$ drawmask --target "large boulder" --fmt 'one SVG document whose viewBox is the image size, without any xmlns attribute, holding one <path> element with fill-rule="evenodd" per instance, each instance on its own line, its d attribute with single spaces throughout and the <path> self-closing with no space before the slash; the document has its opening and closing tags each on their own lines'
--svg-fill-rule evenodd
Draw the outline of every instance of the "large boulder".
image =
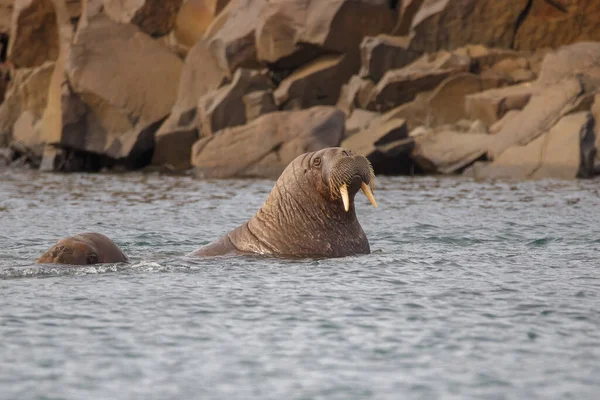
<svg viewBox="0 0 600 400">
<path fill-rule="evenodd" d="M 353 135 L 368 127 L 371 122 L 381 114 L 378 113 L 357 108 L 346 118 L 345 125 L 345 135 L 348 137 Z"/>
<path fill-rule="evenodd" d="M 243 100 L 245 108 L 245 115 L 247 122 L 250 122 L 265 114 L 272 112 L 277 111 L 277 106 L 276 106 L 272 90 L 262 90 L 248 93 L 243 96 Z"/>
<path fill-rule="evenodd" d="M 418 93 L 433 89 L 445 79 L 454 74 L 468 71 L 470 66 L 470 57 L 458 55 L 443 51 L 436 54 L 426 55 L 405 67 L 387 72 L 371 92 L 367 106 L 369 110 L 385 111 L 407 102 L 413 100 Z"/>
<path fill-rule="evenodd" d="M 382 34 L 374 37 L 365 37 L 360 45 L 361 59 L 361 69 L 359 75 L 363 78 L 370 79 L 375 82 L 379 81 L 387 71 L 401 68 L 411 63 L 417 59 L 419 54 L 409 49 L 409 39 L 406 37 L 399 37 Z"/>
<path fill-rule="evenodd" d="M 585 40 L 600 41 L 600 5 L 597 1 L 575 0 L 558 0 L 550 1 L 531 1 L 531 5 L 524 20 L 518 27 L 514 41 L 514 47 L 518 49 L 533 50 L 546 47 L 553 48 Z"/>
<path fill-rule="evenodd" d="M 449 0 L 425 0 L 412 20 L 411 39 L 411 49 L 420 52 L 428 52 L 437 51 L 442 49 L 451 50 L 470 44 L 482 44 L 489 47 L 511 48 L 515 37 L 515 32 L 522 14 L 532 0 L 512 0 L 508 1 L 488 0 L 465 0 L 461 1 Z"/>
<path fill-rule="evenodd" d="M 229 72 L 220 68 L 215 59 L 207 48 L 205 42 L 201 40 L 192 47 L 188 53 L 183 66 L 177 92 L 177 98 L 168 117 L 156 133 L 155 140 L 155 149 L 152 162 L 155 165 L 162 165 L 174 169 L 186 169 L 191 167 L 190 161 L 192 144 L 200 137 L 197 127 L 197 113 L 198 99 L 221 87 L 229 78 Z"/>
<path fill-rule="evenodd" d="M 342 87 L 358 69 L 358 60 L 350 55 L 330 55 L 320 57 L 297 69 L 280 83 L 274 94 L 275 101 L 278 106 L 284 108 L 307 108 L 318 105 L 335 105 L 340 96 L 340 91 Z M 286 103 L 291 103 L 291 107 L 286 107 Z"/>
<path fill-rule="evenodd" d="M 467 95 L 465 101 L 465 110 L 468 117 L 472 119 L 478 119 L 489 125 L 493 124 L 499 120 L 507 113 L 512 110 L 521 110 L 527 105 L 533 93 L 537 90 L 535 86 L 527 83 L 519 85 L 487 90 L 479 93 Z"/>
<path fill-rule="evenodd" d="M 229 0 L 186 0 L 177 13 L 175 24 L 173 31 L 175 37 L 179 44 L 189 48 L 195 45 L 202 37 L 205 31 L 215 18 L 224 8 L 228 4 Z"/>
<path fill-rule="evenodd" d="M 489 146 L 488 155 L 489 159 L 495 159 L 512 145 L 525 145 L 551 128 L 560 118 L 573 110 L 578 106 L 584 92 L 584 88 L 579 78 L 575 77 L 544 88 L 532 96 L 527 104 L 518 115 L 506 122 L 500 131 L 493 135 Z"/>
<path fill-rule="evenodd" d="M 379 117 L 373 119 L 357 133 L 345 139 L 342 143 L 342 147 L 352 150 L 359 154 L 363 155 L 368 158 L 372 156 L 377 150 L 377 146 L 388 144 L 395 141 L 408 138 L 407 122 L 402 119 L 393 119 L 389 120 Z"/>
<path fill-rule="evenodd" d="M 46 144 L 60 140 L 63 120 L 69 118 L 63 114 L 63 93 L 68 91 L 65 82 L 65 63 L 73 35 L 73 28 L 69 22 L 70 16 L 66 3 L 62 0 L 54 0 L 52 4 L 52 18 L 58 36 L 57 41 L 58 48 L 55 61 L 46 61 L 41 66 L 15 69 L 14 74 L 15 78 L 12 82 L 5 102 L 2 107 L 2 130 L 5 135 L 12 135 L 12 147 L 21 153 L 27 153 L 30 159 L 40 157 Z M 21 14 L 19 7 L 15 7 L 15 20 L 31 11 L 31 8 Z M 35 43 L 35 34 L 29 38 Z M 36 6 L 46 6 L 41 3 L 36 3 Z"/>
<path fill-rule="evenodd" d="M 70 135 L 64 135 L 60 144 L 76 149 L 100 154 L 117 159 L 144 154 L 152 149 L 154 133 L 170 111 L 175 101 L 177 86 L 172 83 L 179 80 L 182 64 L 179 58 L 134 26 L 116 23 L 102 15 L 90 20 L 86 27 L 78 33 L 77 41 L 72 45 L 67 62 L 67 71 L 70 84 L 75 94 L 85 105 L 86 112 L 77 123 L 70 126 Z"/>
<path fill-rule="evenodd" d="M 561 117 L 571 112 L 582 110 L 589 110 L 593 102 L 593 96 L 600 88 L 600 43 L 583 42 L 564 47 L 545 56 L 543 61 L 538 79 L 532 83 L 532 91 L 530 99 L 518 114 L 514 114 L 507 120 L 503 122 L 501 128 L 495 133 L 488 149 L 488 158 L 495 159 L 510 147 L 517 145 L 523 146 L 549 130 Z"/>
<path fill-rule="evenodd" d="M 256 31 L 259 20 L 259 14 L 267 2 L 266 0 L 231 0 L 206 30 L 204 36 L 211 51 L 215 56 L 220 67 L 233 73 L 238 67 L 254 68 L 258 67 L 256 44 Z"/>
<path fill-rule="evenodd" d="M 363 38 L 381 33 L 390 33 L 395 23 L 395 16 L 387 0 L 272 0 L 266 4 L 260 15 L 260 21 L 256 31 L 258 55 L 258 60 L 284 68 L 294 68 L 314 57 L 316 51 L 343 54 L 355 52 Z"/>
<path fill-rule="evenodd" d="M 412 152 L 411 157 L 420 167 L 424 172 L 431 173 L 452 174 L 460 171 L 467 167 L 479 159 L 485 157 L 486 152 L 491 136 L 487 134 L 462 132 L 450 128 L 443 127 L 430 130 L 423 134 L 415 137 L 415 146 Z"/>
<path fill-rule="evenodd" d="M 471 95 L 484 91 L 496 85 L 497 81 L 484 79 L 477 75 L 469 73 L 460 73 L 447 78 L 429 94 L 425 94 L 424 102 L 426 123 L 430 127 L 434 127 L 454 123 L 467 118 L 466 101 Z M 480 118 L 470 118 L 477 121 Z"/>
<path fill-rule="evenodd" d="M 314 151 L 327 147 L 338 146 L 344 134 L 344 114 L 333 107 L 321 106 L 299 111 L 283 111 L 266 114 L 246 125 L 226 129 L 213 136 L 202 138 L 194 144 L 192 152 L 192 165 L 196 167 L 196 175 L 203 178 L 223 178 L 245 176 L 262 176 L 272 178 L 277 176 L 297 156 L 305 152 Z"/>
<path fill-rule="evenodd" d="M 5 96 L 5 100 L 0 107 L 0 137 L 4 137 L 4 144 L 11 142 L 21 150 L 30 149 L 41 155 L 43 146 L 40 141 L 39 133 L 37 126 L 41 119 L 48 101 L 48 90 L 55 65 L 55 62 L 47 62 L 40 66 L 32 68 L 22 68 L 15 71 Z"/>
<path fill-rule="evenodd" d="M 14 0 L 0 0 L 0 34 L 5 35 L 9 35 L 11 28 L 11 23 L 13 11 Z"/>
<path fill-rule="evenodd" d="M 363 79 L 357 75 L 353 75 L 348 82 L 341 87 L 340 91 L 340 95 L 337 103 L 337 107 L 344 111 L 348 116 L 356 108 L 366 108 L 372 91 L 374 87 L 374 83 L 369 79 Z"/>
<path fill-rule="evenodd" d="M 271 81 L 262 73 L 254 70 L 242 69 L 238 69 L 233 76 L 232 82 L 206 94 L 199 99 L 197 109 L 198 115 L 197 124 L 200 136 L 210 136 L 222 129 L 245 124 L 247 122 L 246 113 L 246 106 L 244 102 L 244 96 L 253 92 L 271 89 Z"/>
<path fill-rule="evenodd" d="M 535 84 L 544 85 L 549 85 L 558 83 L 567 78 L 579 75 L 591 78 L 595 80 L 600 80 L 600 43 L 596 42 L 582 42 L 562 47 L 555 51 L 547 53 L 543 58 L 540 69 L 539 77 Z"/>
<path fill-rule="evenodd" d="M 540 179 L 548 178 L 557 179 L 573 179 L 577 177 L 592 177 L 594 172 L 594 159 L 596 155 L 594 128 L 594 119 L 589 112 L 584 111 L 564 116 L 547 132 L 539 136 L 534 140 L 523 146 L 514 146 L 509 148 L 490 164 L 476 166 L 468 173 L 477 178 Z"/>
<path fill-rule="evenodd" d="M 173 28 L 177 14 L 182 5 L 183 0 L 103 0 L 105 14 L 117 23 L 130 23 L 139 27 L 141 31 L 155 37 L 162 36 L 168 34 Z"/>
<path fill-rule="evenodd" d="M 48 61 L 56 61 L 59 51 L 59 25 L 57 19 L 55 4 L 53 0 L 17 0 L 14 5 L 12 20 L 13 22 L 11 30 L 7 58 L 17 68 L 31 68 L 39 66 Z"/>
</svg>

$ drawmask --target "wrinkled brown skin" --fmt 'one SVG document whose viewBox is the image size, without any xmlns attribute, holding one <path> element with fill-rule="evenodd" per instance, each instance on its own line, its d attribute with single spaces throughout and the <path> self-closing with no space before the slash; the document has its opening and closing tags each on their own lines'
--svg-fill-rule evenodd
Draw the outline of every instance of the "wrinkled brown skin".
<svg viewBox="0 0 600 400">
<path fill-rule="evenodd" d="M 364 157 L 342 148 L 329 148 L 301 155 L 289 164 L 281 175 L 261 208 L 250 220 L 236 228 L 217 240 L 187 255 L 190 256 L 216 256 L 232 254 L 246 254 L 250 253 L 303 258 L 322 257 L 341 257 L 359 254 L 370 254 L 370 248 L 368 240 L 357 219 L 354 206 L 354 197 L 360 189 L 362 182 L 369 184 L 373 178 L 371 169 L 368 174 L 361 166 L 370 165 Z M 341 198 L 332 196 L 329 185 L 330 178 L 343 158 L 352 158 L 352 162 L 345 161 L 347 165 L 356 166 L 355 170 L 349 173 L 348 188 L 350 203 L 349 212 L 345 211 Z M 321 166 L 314 165 L 317 158 L 321 158 Z"/>
<path fill-rule="evenodd" d="M 101 263 L 109 263 L 126 262 L 127 258 L 118 246 L 110 239 L 102 234 L 91 232 L 86 232 L 61 239 L 52 247 L 36 260 L 36 263 L 53 264 L 85 265 Z"/>
</svg>

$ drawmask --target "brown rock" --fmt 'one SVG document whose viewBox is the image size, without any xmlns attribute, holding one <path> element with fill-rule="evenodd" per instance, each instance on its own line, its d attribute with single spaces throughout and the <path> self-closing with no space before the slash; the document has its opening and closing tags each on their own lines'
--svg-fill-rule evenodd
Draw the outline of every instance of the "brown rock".
<svg viewBox="0 0 600 400">
<path fill-rule="evenodd" d="M 179 43 L 189 48 L 195 45 L 203 36 L 208 27 L 216 17 L 225 7 L 230 0 L 188 0 L 183 3 L 176 16 L 173 32 L 176 39 Z"/>
<path fill-rule="evenodd" d="M 519 83 L 532 81 L 536 79 L 537 77 L 535 73 L 529 69 L 529 61 L 525 58 L 507 58 L 496 63 L 481 73 L 481 76 L 490 79 L 494 79 L 500 82 L 504 82 L 511 85 Z"/>
<path fill-rule="evenodd" d="M 353 75 L 348 82 L 341 87 L 340 94 L 337 104 L 337 107 L 344 111 L 348 116 L 355 108 L 365 108 L 367 104 L 372 91 L 375 85 L 371 80 L 361 78 L 357 75 Z"/>
<path fill-rule="evenodd" d="M 39 66 L 48 61 L 54 61 L 58 58 L 59 46 L 59 29 L 55 7 L 53 0 L 16 0 L 12 16 L 14 23 L 11 29 L 7 58 L 17 68 L 31 68 Z"/>
<path fill-rule="evenodd" d="M 471 119 L 478 119 L 489 125 L 493 124 L 499 120 L 508 112 L 512 110 L 521 110 L 527 105 L 532 95 L 537 89 L 529 83 L 525 83 L 517 86 L 512 86 L 488 90 L 483 92 L 469 95 L 466 96 L 465 105 L 466 115 Z"/>
<path fill-rule="evenodd" d="M 327 147 L 338 146 L 342 138 L 344 130 L 344 114 L 333 107 L 321 106 L 299 111 L 284 111 L 265 114 L 247 125 L 225 129 L 216 135 L 200 139 L 194 145 L 192 152 L 192 163 L 196 168 L 197 176 L 205 178 L 225 178 L 229 177 L 267 174 L 270 178 L 274 172 L 280 172 L 297 156 L 305 152 L 312 151 Z"/>
<path fill-rule="evenodd" d="M 409 174 L 411 161 L 409 157 L 414 144 L 414 140 L 408 137 L 408 131 L 406 121 L 402 119 L 394 117 L 388 114 L 374 115 L 376 116 L 365 115 L 365 120 L 358 127 L 360 131 L 348 137 L 342 142 L 341 146 L 352 150 L 367 157 L 371 163 L 374 169 L 376 174 Z M 370 112 L 357 109 L 352 113 L 360 116 L 361 112 L 369 113 Z"/>
<path fill-rule="evenodd" d="M 171 31 L 174 27 L 177 14 L 184 0 L 104 0 L 104 12 L 114 21 L 120 23 L 131 23 L 139 27 L 141 31 L 155 37 L 165 35 Z"/>
<path fill-rule="evenodd" d="M 296 68 L 322 52 L 344 54 L 355 52 L 364 37 L 391 32 L 395 21 L 394 13 L 389 7 L 387 0 L 341 0 L 333 1 L 311 0 L 270 0 L 260 14 L 260 21 L 257 29 L 258 59 L 266 63 L 275 64 L 280 68 Z"/>
<path fill-rule="evenodd" d="M 155 149 L 152 162 L 155 165 L 167 165 L 173 169 L 186 169 L 191 167 L 190 161 L 192 144 L 200 137 L 197 127 L 197 113 L 198 99 L 207 94 L 219 88 L 229 77 L 228 71 L 220 69 L 217 63 L 204 42 L 200 41 L 190 49 L 184 62 L 178 87 L 177 98 L 173 107 L 168 117 L 158 130 L 155 137 Z"/>
<path fill-rule="evenodd" d="M 510 147 L 518 145 L 524 146 L 547 131 L 563 116 L 572 112 L 589 110 L 592 105 L 594 95 L 600 88 L 600 44 L 583 42 L 564 47 L 545 56 L 542 65 L 539 77 L 532 85 L 531 98 L 519 113 L 501 123 L 501 127 L 496 131 L 497 127 L 493 127 L 494 134 L 488 150 L 488 158 L 494 160 Z"/>
<path fill-rule="evenodd" d="M 596 79 L 600 78 L 600 43 L 592 42 L 582 42 L 562 47 L 545 55 L 541 64 L 541 69 L 537 83 L 540 85 L 549 85 L 557 83 L 565 79 L 579 74 Z"/>
<path fill-rule="evenodd" d="M 394 12 L 389 6 L 389 0 L 344 0 L 332 1 L 312 0 L 307 8 L 307 23 L 299 33 L 298 42 L 310 44 L 332 52 L 349 53 L 358 48 L 364 37 L 369 36 L 375 36 L 382 33 L 391 33 L 395 23 L 396 17 Z"/>
<path fill-rule="evenodd" d="M 11 136 L 11 146 L 18 153 L 24 154 L 27 161 L 37 167 L 46 143 L 60 140 L 62 128 L 62 120 L 69 117 L 62 114 L 62 108 L 65 60 L 72 40 L 73 30 L 72 26 L 69 22 L 69 14 L 65 2 L 61 0 L 56 0 L 52 3 L 54 23 L 59 34 L 58 43 L 58 54 L 55 62 L 49 61 L 37 67 L 15 69 L 7 94 L 6 100 L 3 104 L 0 113 L 0 118 L 3 122 L 1 130 L 5 137 Z M 18 19 L 22 15 L 17 6 L 14 17 Z M 35 6 L 44 6 L 41 2 Z M 69 92 L 66 86 L 64 92 Z"/>
<path fill-rule="evenodd" d="M 419 126 L 428 126 L 429 116 L 431 111 L 428 106 L 428 101 L 433 91 L 431 91 L 418 93 L 413 101 L 403 104 L 390 110 L 383 114 L 390 118 L 401 118 L 406 120 L 409 132 Z"/>
<path fill-rule="evenodd" d="M 257 91 L 262 91 L 271 89 L 271 84 L 267 77 L 262 73 L 257 71 L 244 69 L 238 69 L 233 76 L 232 82 L 224 86 L 201 97 L 198 102 L 198 129 L 201 136 L 210 136 L 222 129 L 245 124 L 247 122 L 246 113 L 246 109 L 243 98 L 247 94 Z"/>
<path fill-rule="evenodd" d="M 0 135 L 5 137 L 4 143 L 12 142 L 22 148 L 33 150 L 37 154 L 41 154 L 42 149 L 38 127 L 48 100 L 48 90 L 54 66 L 54 62 L 49 62 L 41 66 L 29 69 L 20 69 L 15 72 L 7 92 L 5 101 L 0 107 Z"/>
<path fill-rule="evenodd" d="M 367 126 L 357 133 L 349 137 L 343 141 L 341 146 L 354 151 L 370 159 L 377 150 L 377 147 L 383 145 L 407 138 L 408 134 L 406 123 L 403 119 L 383 120 L 376 118 Z"/>
<path fill-rule="evenodd" d="M 573 78 L 566 81 L 543 88 L 532 96 L 528 103 L 517 116 L 506 122 L 500 131 L 493 135 L 488 154 L 489 159 L 494 159 L 510 147 L 514 145 L 524 145 L 550 129 L 561 117 L 576 108 L 584 91 L 579 78 Z"/>
<path fill-rule="evenodd" d="M 408 35 L 414 18 L 416 14 L 424 2 L 424 0 L 403 0 L 398 2 L 398 19 L 395 27 L 393 31 L 393 35 L 399 36 Z"/>
<path fill-rule="evenodd" d="M 409 39 L 406 37 L 391 36 L 382 34 L 374 37 L 365 37 L 360 45 L 361 57 L 361 69 L 359 75 L 360 77 L 370 79 L 375 82 L 379 81 L 387 71 L 404 67 L 416 60 L 419 54 L 413 51 L 409 50 Z"/>
<path fill-rule="evenodd" d="M 256 32 L 257 56 L 260 61 L 277 66 L 277 68 L 292 69 L 300 66 L 313 58 L 319 53 L 317 49 L 298 43 L 297 39 L 300 30 L 308 23 L 307 16 L 308 9 L 307 5 L 311 0 L 304 1 L 274 0 L 266 3 L 260 14 Z"/>
<path fill-rule="evenodd" d="M 293 99 L 295 105 L 301 108 L 306 108 L 318 105 L 335 105 L 339 98 L 341 87 L 349 80 L 352 75 L 358 71 L 358 60 L 349 55 L 331 55 L 327 56 L 323 56 L 299 68 L 282 81 L 274 93 L 275 102 L 279 107 L 286 108 L 285 103 Z"/>
<path fill-rule="evenodd" d="M 427 97 L 426 104 L 427 117 L 426 115 L 427 126 L 434 127 L 454 123 L 458 121 L 469 117 L 466 111 L 466 99 L 470 95 L 474 94 L 495 86 L 496 81 L 483 79 L 476 75 L 468 73 L 461 73 L 447 78 Z"/>
<path fill-rule="evenodd" d="M 67 64 L 67 72 L 74 92 L 87 106 L 85 115 L 76 126 L 72 126 L 73 134 L 64 136 L 61 143 L 73 148 L 101 154 L 117 159 L 142 154 L 153 147 L 153 136 L 160 124 L 169 113 L 176 99 L 176 87 L 173 83 L 179 80 L 182 64 L 180 59 L 132 25 L 118 24 L 101 15 L 89 21 L 86 28 L 78 32 L 78 41 L 72 45 Z"/>
<path fill-rule="evenodd" d="M 375 152 L 377 146 L 388 144 L 392 142 L 408 138 L 408 133 L 406 121 L 402 119 L 397 119 L 387 120 L 380 117 L 372 119 L 369 124 L 357 133 L 349 137 L 342 142 L 342 146 L 363 155 L 368 158 Z"/>
<path fill-rule="evenodd" d="M 514 0 L 508 1 L 486 0 L 466 0 L 462 1 L 446 0 L 426 0 L 412 20 L 411 39 L 411 49 L 420 52 L 430 52 L 442 49 L 452 50 L 468 44 L 482 44 L 489 47 L 510 48 L 514 39 L 515 28 L 522 13 L 527 7 L 529 0 Z"/>
<path fill-rule="evenodd" d="M 488 144 L 490 140 L 491 136 L 486 134 L 478 134 L 457 132 L 443 128 L 431 130 L 424 134 L 415 137 L 415 146 L 410 157 L 426 172 L 433 173 L 452 174 L 460 171 L 479 159 L 485 156 Z"/>
<path fill-rule="evenodd" d="M 401 69 L 388 71 L 372 91 L 367 106 L 369 110 L 383 111 L 391 109 L 414 99 L 419 92 L 430 90 L 437 86 L 450 75 L 469 70 L 470 58 L 463 56 L 459 56 L 446 52 L 441 52 L 437 54 L 423 56 L 413 63 Z"/>
<path fill-rule="evenodd" d="M 9 85 L 10 81 L 10 72 L 11 68 L 8 65 L 4 64 L 0 64 L 0 105 L 4 101 L 5 95 Z"/>
<path fill-rule="evenodd" d="M 489 48 L 483 45 L 471 44 L 456 49 L 453 53 L 459 55 L 468 56 L 471 60 L 473 65 L 472 68 L 479 71 L 484 71 L 499 63 L 512 60 L 518 60 L 519 64 L 523 59 L 529 64 L 528 58 L 532 56 L 529 52 L 515 51 L 515 50 L 500 48 Z"/>
<path fill-rule="evenodd" d="M 273 92 L 270 90 L 264 90 L 262 91 L 257 91 L 249 93 L 243 96 L 243 100 L 245 107 L 245 114 L 247 122 L 250 122 L 265 114 L 276 111 L 278 111 L 274 101 Z"/>
<path fill-rule="evenodd" d="M 368 127 L 372 120 L 381 115 L 378 113 L 356 108 L 345 121 L 345 131 L 346 137 L 349 137 Z"/>
<path fill-rule="evenodd" d="M 5 167 L 11 164 L 14 159 L 15 155 L 14 151 L 8 147 L 4 147 L 0 146 L 0 168 Z M 2 145 L 5 146 L 7 145 Z"/>
<path fill-rule="evenodd" d="M 502 130 L 505 124 L 509 121 L 516 117 L 520 114 L 520 111 L 514 110 L 512 110 L 507 112 L 504 116 L 489 127 L 489 132 L 490 134 L 494 134 Z"/>
<path fill-rule="evenodd" d="M 2 141 L 7 143 L 12 141 L 13 137 L 16 142 L 22 142 L 22 146 L 28 148 L 33 147 L 39 144 L 39 134 L 35 127 L 42 117 L 47 102 L 48 90 L 54 66 L 54 62 L 48 62 L 40 66 L 15 70 L 5 96 L 5 100 L 0 107 L 0 137 L 6 138 Z"/>
<path fill-rule="evenodd" d="M 576 0 L 553 0 L 551 1 L 532 1 L 529 9 L 525 18 L 518 28 L 514 41 L 514 45 L 516 49 L 533 50 L 546 47 L 554 48 L 564 45 L 586 40 L 600 41 L 600 3 L 596 1 Z"/>
<path fill-rule="evenodd" d="M 589 177 L 593 175 L 594 161 L 596 150 L 594 143 L 593 118 L 589 112 L 580 112 L 562 117 L 555 126 L 524 146 L 514 146 L 506 150 L 491 164 L 474 169 L 473 173 L 476 178 L 542 179 L 546 178 L 559 179 L 573 179 L 577 177 Z"/>
<path fill-rule="evenodd" d="M 238 68 L 256 68 L 260 66 L 257 60 L 256 39 L 256 29 L 259 22 L 259 15 L 267 0 L 231 0 L 206 30 L 205 37 L 209 48 L 216 58 L 221 68 L 232 73 Z"/>
<path fill-rule="evenodd" d="M 590 110 L 595 122 L 594 126 L 595 140 L 595 145 L 597 149 L 600 149 L 600 94 L 596 94 L 594 98 L 594 102 Z M 600 160 L 600 152 L 596 155 Z"/>
<path fill-rule="evenodd" d="M 0 34 L 7 35 L 10 33 L 11 27 L 11 23 L 13 12 L 13 5 L 16 0 L 0 0 Z"/>
</svg>

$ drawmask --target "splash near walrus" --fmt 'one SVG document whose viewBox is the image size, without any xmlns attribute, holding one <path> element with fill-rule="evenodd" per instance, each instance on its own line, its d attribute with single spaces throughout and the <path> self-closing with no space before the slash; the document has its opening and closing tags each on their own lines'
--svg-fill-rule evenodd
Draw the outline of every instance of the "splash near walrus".
<svg viewBox="0 0 600 400">
<path fill-rule="evenodd" d="M 61 239 L 54 245 L 37 259 L 35 263 L 54 264 L 85 265 L 103 263 L 110 263 L 125 262 L 129 259 L 122 251 L 111 239 L 99 233 L 93 232 L 85 232 Z"/>
<path fill-rule="evenodd" d="M 336 147 L 300 155 L 289 164 L 279 178 L 266 200 L 256 214 L 249 220 L 215 241 L 187 255 L 190 256 L 214 256 L 230 254 L 259 254 L 298 257 L 338 257 L 370 253 L 369 242 L 356 216 L 354 198 L 358 191 L 362 190 L 373 206 L 378 207 L 373 193 L 375 176 L 372 168 L 366 157 L 358 155 L 347 149 Z"/>
</svg>

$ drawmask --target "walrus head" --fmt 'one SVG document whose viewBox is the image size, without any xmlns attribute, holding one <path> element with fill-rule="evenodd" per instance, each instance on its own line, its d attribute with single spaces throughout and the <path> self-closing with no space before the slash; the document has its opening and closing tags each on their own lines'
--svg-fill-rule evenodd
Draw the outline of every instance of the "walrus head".
<svg viewBox="0 0 600 400">
<path fill-rule="evenodd" d="M 216 255 L 226 253 L 232 249 L 245 253 L 272 254 L 297 257 L 337 257 L 370 252 L 369 243 L 356 217 L 354 205 L 354 197 L 361 189 L 373 205 L 377 206 L 373 193 L 374 183 L 374 172 L 369 162 L 363 155 L 358 155 L 349 150 L 337 147 L 303 154 L 294 159 L 283 172 L 260 209 L 249 221 L 235 229 L 216 242 L 194 253 L 196 255 Z"/>
<path fill-rule="evenodd" d="M 101 263 L 118 262 L 126 261 L 126 257 L 114 242 L 107 237 L 98 233 L 91 232 L 83 233 L 61 239 L 53 246 L 37 259 L 35 263 L 49 263 L 60 264 L 85 265 Z"/>
<path fill-rule="evenodd" d="M 373 169 L 367 158 L 361 155 L 357 155 L 350 150 L 339 148 L 328 148 L 326 149 L 312 153 L 307 161 L 309 169 L 316 175 L 321 175 L 321 181 L 322 185 L 317 185 L 317 191 L 325 198 L 331 201 L 335 201 L 341 199 L 344 210 L 348 212 L 356 194 L 361 189 L 373 206 L 377 209 L 377 204 L 373 193 L 375 176 Z"/>
<path fill-rule="evenodd" d="M 81 265 L 94 264 L 99 262 L 97 254 L 90 245 L 82 242 L 68 239 L 63 239 L 53 246 L 36 260 L 37 263 L 51 263 L 64 264 Z"/>
</svg>

